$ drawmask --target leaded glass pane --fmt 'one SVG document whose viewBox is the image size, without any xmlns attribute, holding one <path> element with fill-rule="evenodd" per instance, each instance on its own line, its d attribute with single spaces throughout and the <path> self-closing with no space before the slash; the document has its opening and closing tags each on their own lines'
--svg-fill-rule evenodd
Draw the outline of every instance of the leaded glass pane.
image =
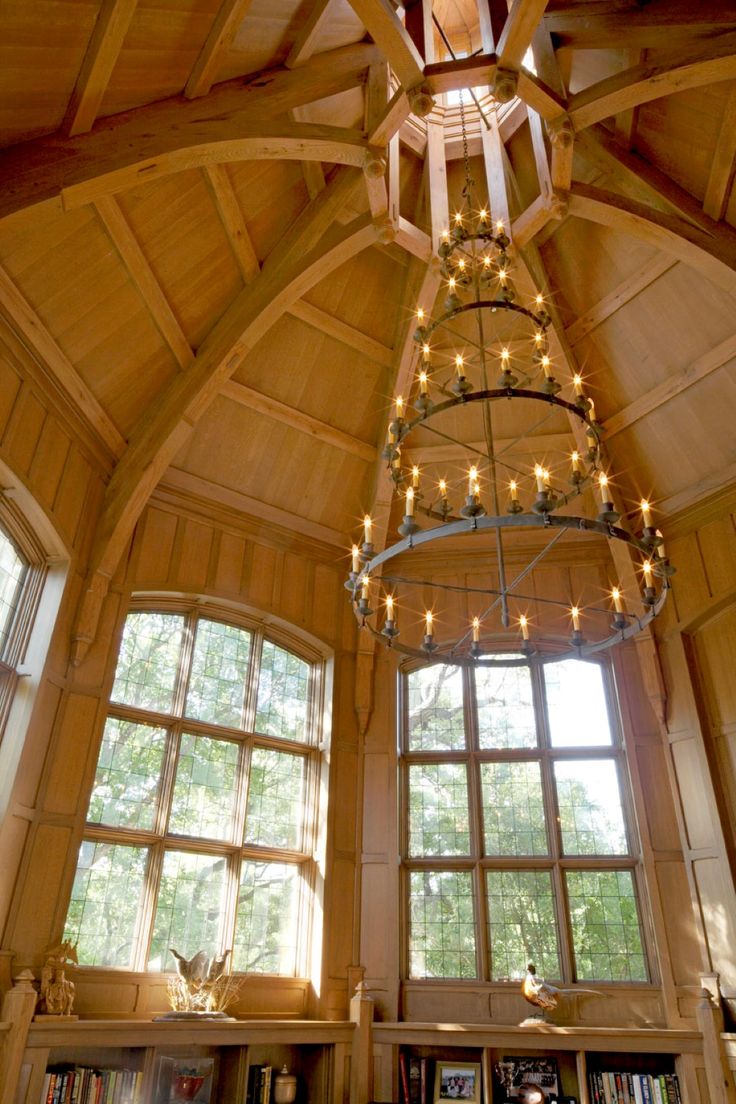
<svg viewBox="0 0 736 1104">
<path fill-rule="evenodd" d="M 245 691 L 251 644 L 251 634 L 243 629 L 219 622 L 200 619 L 196 631 L 187 696 L 186 715 L 209 723 L 238 728 L 242 727 Z"/>
<path fill-rule="evenodd" d="M 524 855 L 547 854 L 548 850 L 540 764 L 536 762 L 493 762 L 481 764 L 481 775 L 485 845 L 486 855 Z"/>
<path fill-rule="evenodd" d="M 150 830 L 154 827 L 157 813 L 161 772 L 165 751 L 167 734 L 165 729 L 108 716 L 105 728 L 87 818 L 89 822 L 111 826 Z"/>
<path fill-rule="evenodd" d="M 183 634 L 184 618 L 178 615 L 155 612 L 132 612 L 126 619 L 111 699 L 128 705 L 160 712 L 169 712 L 172 707 Z"/>
<path fill-rule="evenodd" d="M 255 726 L 256 731 L 267 735 L 306 742 L 310 681 L 310 665 L 299 657 L 269 641 L 263 642 L 259 677 Z"/>
<path fill-rule="evenodd" d="M 245 842 L 253 845 L 297 849 L 301 846 L 304 814 L 304 795 L 306 760 L 301 756 L 263 748 L 254 748 L 251 759 L 246 818 Z"/>
<path fill-rule="evenodd" d="M 554 764 L 563 851 L 569 855 L 618 855 L 628 853 L 626 833 L 616 763 L 612 760 L 562 760 Z"/>
<path fill-rule="evenodd" d="M 551 744 L 558 747 L 606 746 L 612 744 L 612 739 L 602 671 L 598 664 L 572 659 L 549 664 L 544 667 L 544 672 Z"/>
<path fill-rule="evenodd" d="M 136 923 L 141 900 L 148 853 L 147 848 L 126 846 L 105 842 L 82 841 L 63 938 L 77 945 L 78 962 L 82 965 L 129 968 L 132 964 Z"/>
<path fill-rule="evenodd" d="M 475 672 L 479 743 L 481 749 L 500 748 L 526 748 L 537 746 L 537 734 L 532 693 L 531 673 L 527 667 L 478 668 Z"/>
<path fill-rule="evenodd" d="M 297 967 L 297 947 L 300 871 L 298 866 L 284 863 L 245 861 L 242 866 L 233 952 L 233 968 L 237 971 L 295 976 Z"/>
<path fill-rule="evenodd" d="M 178 834 L 225 840 L 232 839 L 232 821 L 235 805 L 238 775 L 239 746 L 236 742 L 182 733 L 168 831 Z"/>
<path fill-rule="evenodd" d="M 470 853 L 470 836 L 467 773 L 465 764 L 447 763 L 427 763 L 411 765 L 409 772 L 409 853 L 414 856 L 455 855 L 466 855 Z"/>
<path fill-rule="evenodd" d="M 12 541 L 0 530 L 0 656 L 4 654 L 13 618 L 20 596 L 27 569 L 27 562 L 21 557 Z"/>
<path fill-rule="evenodd" d="M 437 665 L 418 669 L 410 673 L 407 678 L 408 700 L 408 746 L 410 751 L 463 750 L 466 744 L 464 720 L 462 670 L 449 666 Z"/>
<path fill-rule="evenodd" d="M 632 873 L 628 871 L 571 871 L 566 874 L 577 980 L 647 981 L 647 972 Z"/>
<path fill-rule="evenodd" d="M 226 859 L 221 856 L 170 851 L 164 855 L 153 929 L 153 935 L 148 967 L 153 970 L 173 970 L 176 964 L 169 950 L 171 946 L 188 960 L 202 949 L 210 956 L 219 950 L 224 891 L 226 883 Z"/>
<path fill-rule="evenodd" d="M 477 973 L 472 878 L 469 871 L 415 871 L 410 874 L 409 916 L 410 920 L 410 977 L 415 978 L 476 978 Z"/>
<path fill-rule="evenodd" d="M 534 963 L 539 974 L 544 977 L 560 978 L 561 974 L 558 947 L 558 935 L 551 873 L 547 871 L 488 871 L 486 877 L 492 980 L 522 977 L 530 961 Z"/>
</svg>

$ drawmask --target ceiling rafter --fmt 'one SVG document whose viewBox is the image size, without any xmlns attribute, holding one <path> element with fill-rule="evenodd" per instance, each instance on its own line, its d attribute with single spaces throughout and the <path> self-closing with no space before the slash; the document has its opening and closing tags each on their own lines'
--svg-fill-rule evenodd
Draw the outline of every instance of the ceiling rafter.
<svg viewBox="0 0 736 1104">
<path fill-rule="evenodd" d="M 115 198 L 109 195 L 96 201 L 95 208 L 131 280 L 137 289 L 151 317 L 181 369 L 187 368 L 194 358 L 194 353 L 139 243 Z"/>
<path fill-rule="evenodd" d="M 207 165 L 204 170 L 216 208 L 244 282 L 248 284 L 260 273 L 260 263 L 254 249 L 244 216 L 225 165 Z"/>
<path fill-rule="evenodd" d="M 559 46 L 596 50 L 631 48 L 680 48 L 700 39 L 709 41 L 732 28 L 733 8 L 724 10 L 723 0 L 700 0 L 695 4 L 690 0 L 647 0 L 646 5 L 634 0 L 624 7 L 619 0 L 559 2 L 552 1 L 544 17 L 544 26 L 554 37 Z"/>
<path fill-rule="evenodd" d="M 520 67 L 524 57 L 531 44 L 536 29 L 550 0 L 513 0 L 513 2 L 496 47 L 499 67 L 516 70 Z"/>
<path fill-rule="evenodd" d="M 572 347 L 579 342 L 658 279 L 673 268 L 678 262 L 667 254 L 659 254 L 633 274 L 622 281 L 606 295 L 590 307 L 566 329 L 568 339 Z"/>
<path fill-rule="evenodd" d="M 393 352 L 391 348 L 377 341 L 349 324 L 301 298 L 289 307 L 288 313 L 330 337 L 335 339 L 378 364 L 389 367 L 393 361 Z"/>
<path fill-rule="evenodd" d="M 736 84 L 734 84 L 726 101 L 723 118 L 714 153 L 703 205 L 704 213 L 719 222 L 724 216 L 727 205 L 736 167 Z"/>
<path fill-rule="evenodd" d="M 350 5 L 384 55 L 404 88 L 408 91 L 420 85 L 424 78 L 424 61 L 406 29 L 389 0 L 349 0 Z"/>
<path fill-rule="evenodd" d="M 294 107 L 357 86 L 378 54 L 374 46 L 363 43 L 324 53 L 297 70 L 280 67 L 245 81 L 238 79 L 220 84 L 204 99 L 185 102 L 178 96 L 113 116 L 87 134 L 66 138 L 52 135 L 6 148 L 0 161 L 0 218 L 48 199 L 57 200 L 63 195 L 69 206 L 89 201 L 106 192 L 142 180 L 149 180 L 159 173 L 159 158 L 166 162 L 166 171 L 189 168 L 218 159 L 239 158 L 238 135 L 271 135 L 273 155 L 332 159 L 345 138 L 354 151 L 348 155 L 360 163 L 359 147 L 366 142 L 360 133 L 329 127 L 338 145 L 331 151 L 318 143 L 300 151 L 300 141 L 318 137 L 319 131 L 300 124 L 267 122 Z M 114 179 L 103 186 L 98 178 L 111 173 Z M 286 137 L 290 153 L 276 137 Z M 117 173 L 130 178 L 124 185 Z M 253 118 L 262 120 L 253 130 Z M 130 170 L 138 163 L 140 174 Z M 249 157 L 247 144 L 241 150 Z"/>
<path fill-rule="evenodd" d="M 222 0 L 205 42 L 200 52 L 184 89 L 184 95 L 190 99 L 207 95 L 215 81 L 219 69 L 253 0 Z"/>
<path fill-rule="evenodd" d="M 303 64 L 312 56 L 318 37 L 326 24 L 330 5 L 333 0 L 313 0 L 312 6 L 306 21 L 298 33 L 291 47 L 284 64 L 289 68 L 293 68 Z"/>
<path fill-rule="evenodd" d="M 248 352 L 282 314 L 313 285 L 375 241 L 375 231 L 367 215 L 324 234 L 356 185 L 354 171 L 346 169 L 339 171 L 324 192 L 311 202 L 267 261 L 258 277 L 237 296 L 204 340 L 188 370 L 179 374 L 138 424 L 108 486 L 90 560 L 90 570 L 75 626 L 73 652 L 75 664 L 81 661 L 96 633 L 102 604 L 110 580 L 152 490 L 196 424 Z"/>
<path fill-rule="evenodd" d="M 71 136 L 88 131 L 94 123 L 139 0 L 104 0 L 101 4 L 76 83 L 68 104 L 61 130 Z"/>
</svg>

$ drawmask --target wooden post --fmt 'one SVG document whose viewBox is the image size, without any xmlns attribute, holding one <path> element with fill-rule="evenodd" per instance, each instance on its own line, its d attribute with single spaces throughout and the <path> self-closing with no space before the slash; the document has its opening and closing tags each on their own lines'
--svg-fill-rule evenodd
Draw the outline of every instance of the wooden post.
<svg viewBox="0 0 736 1104">
<path fill-rule="evenodd" d="M 696 1019 L 703 1036 L 703 1050 L 706 1074 L 711 1104 L 734 1104 L 736 1100 L 736 1090 L 723 1042 L 724 1019 L 721 1004 L 717 974 L 707 974 L 700 977 L 702 987 L 699 1000 L 696 1006 Z"/>
<path fill-rule="evenodd" d="M 5 1035 L 0 1052 L 0 1104 L 12 1104 L 15 1098 L 16 1087 L 22 1064 L 28 1030 L 36 1007 L 37 994 L 32 984 L 35 975 L 29 970 L 23 970 L 15 979 L 15 984 L 6 994 L 3 1001 L 1 1015 L 2 1021 L 11 1024 Z"/>
<path fill-rule="evenodd" d="M 350 1104 L 367 1104 L 372 1098 L 372 1024 L 374 1012 L 374 1003 L 368 992 L 364 982 L 360 982 L 350 1003 L 350 1018 L 356 1025 L 352 1049 L 350 1075 Z"/>
</svg>

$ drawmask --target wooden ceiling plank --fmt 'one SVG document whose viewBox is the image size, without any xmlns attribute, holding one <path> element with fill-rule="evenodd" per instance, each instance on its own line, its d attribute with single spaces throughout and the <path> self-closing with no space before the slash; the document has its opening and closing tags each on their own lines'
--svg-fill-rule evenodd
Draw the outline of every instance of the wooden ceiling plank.
<svg viewBox="0 0 736 1104">
<path fill-rule="evenodd" d="M 736 336 L 731 336 L 714 348 L 709 350 L 682 371 L 644 394 L 604 422 L 606 440 L 628 428 L 636 422 L 659 409 L 666 403 L 736 358 Z"/>
<path fill-rule="evenodd" d="M 389 0 L 349 0 L 350 5 L 384 55 L 404 88 L 408 91 L 422 84 L 424 76 L 424 61 Z"/>
<path fill-rule="evenodd" d="M 257 413 L 262 414 L 325 443 L 356 456 L 369 463 L 375 462 L 376 450 L 374 446 L 366 443 L 308 414 L 250 387 L 229 379 L 223 386 L 221 391 L 222 395 Z"/>
<path fill-rule="evenodd" d="M 571 450 L 571 431 L 567 433 L 549 434 L 540 434 L 519 439 L 513 438 L 494 438 L 494 450 L 499 457 L 502 453 L 510 457 L 520 453 L 541 456 L 548 452 L 556 451 Z M 485 440 L 464 444 L 456 444 L 425 446 L 411 449 L 407 453 L 411 458 L 411 464 L 426 465 L 468 460 L 471 452 L 485 453 L 487 448 Z"/>
<path fill-rule="evenodd" d="M 160 333 L 172 352 L 180 368 L 185 369 L 191 364 L 194 355 L 181 327 L 132 230 L 115 198 L 110 196 L 101 198 L 95 202 L 95 208 L 129 275 Z"/>
<path fill-rule="evenodd" d="M 579 183 L 573 183 L 570 193 L 569 206 L 570 214 L 596 222 L 633 235 L 666 252 L 687 264 L 730 293 L 736 295 L 736 246 L 721 236 L 715 237 L 674 216 L 669 216 L 620 195 Z"/>
<path fill-rule="evenodd" d="M 678 262 L 671 257 L 664 254 L 655 256 L 652 260 L 626 279 L 590 308 L 567 328 L 567 335 L 572 347 L 576 344 L 668 271 Z"/>
<path fill-rule="evenodd" d="M 543 16 L 549 0 L 513 0 L 511 7 L 496 48 L 499 60 L 499 68 L 518 70 L 531 43 L 535 32 Z"/>
<path fill-rule="evenodd" d="M 736 77 L 736 31 L 721 37 L 710 43 L 673 54 L 665 59 L 659 57 L 657 61 L 649 61 L 604 79 L 573 95 L 570 100 L 569 113 L 577 132 L 608 117 L 672 93 Z"/>
<path fill-rule="evenodd" d="M 699 38 L 708 40 L 732 29 L 735 12 L 732 5 L 724 5 L 721 0 L 698 0 L 697 5 L 690 0 L 647 0 L 646 4 L 634 2 L 624 6 L 617 0 L 599 0 L 556 3 L 552 0 L 544 16 L 544 27 L 554 35 L 560 46 L 570 47 L 582 50 L 632 49 L 670 47 L 675 48 L 686 47 Z"/>
<path fill-rule="evenodd" d="M 732 485 L 736 480 L 736 462 L 721 467 L 701 480 L 666 498 L 657 501 L 657 508 L 660 513 L 666 516 L 683 512 L 701 502 L 704 498 Z"/>
<path fill-rule="evenodd" d="M 102 604 L 111 578 L 149 496 L 193 428 L 252 347 L 290 306 L 315 284 L 375 241 L 375 230 L 366 215 L 343 227 L 335 227 L 324 237 L 324 229 L 334 221 L 335 205 L 345 200 L 344 176 L 354 174 L 345 169 L 309 206 L 269 258 L 258 277 L 237 296 L 202 343 L 190 368 L 176 377 L 166 391 L 138 422 L 127 448 L 108 485 L 90 559 L 87 586 L 82 596 L 74 634 L 74 662 L 79 664 L 96 635 Z"/>
<path fill-rule="evenodd" d="M 70 98 L 61 130 L 71 136 L 87 132 L 94 123 L 137 5 L 138 0 L 103 0 L 95 24 L 75 86 Z"/>
<path fill-rule="evenodd" d="M 238 136 L 252 132 L 254 118 L 261 120 L 256 129 L 289 136 L 290 154 L 279 141 L 273 144 L 270 155 L 304 157 L 294 136 L 309 133 L 304 124 L 270 124 L 266 121 L 304 103 L 356 86 L 378 53 L 371 44 L 360 44 L 324 53 L 297 70 L 278 68 L 260 73 L 250 86 L 242 78 L 219 85 L 207 98 L 184 103 L 180 95 L 109 118 L 103 127 L 72 138 L 52 136 L 7 147 L 0 162 L 0 218 L 44 200 L 58 200 L 66 184 L 91 185 L 76 196 L 77 203 L 95 199 L 95 177 L 139 164 L 140 176 L 134 171 L 129 183 L 158 176 L 158 159 L 169 160 L 168 171 L 248 154 L 247 145 L 238 151 Z M 341 162 L 343 157 L 334 157 L 317 143 L 305 155 Z M 366 143 L 361 134 L 330 127 L 336 137 Z M 187 152 L 204 145 L 203 157 L 192 156 Z M 74 202 L 73 187 L 65 199 Z M 361 161 L 355 149 L 356 164 Z"/>
<path fill-rule="evenodd" d="M 375 362 L 384 366 L 390 366 L 393 361 L 393 351 L 387 346 L 379 342 L 340 319 L 304 300 L 298 300 L 290 306 L 288 313 L 323 333 L 339 341 Z"/>
<path fill-rule="evenodd" d="M 327 21 L 332 0 L 314 0 L 312 7 L 305 23 L 298 33 L 286 59 L 285 64 L 287 68 L 294 68 L 303 64 L 312 56 L 317 40 Z"/>
<path fill-rule="evenodd" d="M 724 216 L 734 175 L 736 155 L 736 83 L 732 88 L 726 103 L 724 114 L 712 162 L 703 205 L 704 213 L 719 222 Z"/>
<path fill-rule="evenodd" d="M 206 40 L 191 72 L 184 90 L 185 98 L 192 99 L 207 95 L 215 80 L 220 66 L 239 28 L 251 5 L 252 0 L 222 0 Z"/>
<path fill-rule="evenodd" d="M 60 391 L 112 457 L 119 458 L 125 450 L 126 443 L 124 438 L 80 376 L 73 365 L 54 339 L 30 304 L 4 269 L 0 266 L 0 305 L 12 330 L 18 334 L 33 356 L 49 374 Z"/>
<path fill-rule="evenodd" d="M 225 165 L 207 165 L 204 170 L 218 213 L 243 279 L 247 285 L 260 273 L 260 264 L 252 243 L 241 208 Z"/>
</svg>

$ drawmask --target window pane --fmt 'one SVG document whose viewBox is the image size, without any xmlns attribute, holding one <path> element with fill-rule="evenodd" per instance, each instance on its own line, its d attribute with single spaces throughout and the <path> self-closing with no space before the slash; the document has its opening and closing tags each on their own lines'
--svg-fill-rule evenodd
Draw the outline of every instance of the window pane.
<svg viewBox="0 0 736 1104">
<path fill-rule="evenodd" d="M 4 654 L 13 618 L 20 596 L 27 568 L 27 563 L 19 554 L 12 542 L 4 533 L 0 531 L 0 655 Z"/>
<path fill-rule="evenodd" d="M 200 620 L 197 626 L 187 696 L 186 715 L 207 722 L 238 728 L 242 727 L 245 689 L 252 634 L 239 628 L 212 621 Z"/>
<path fill-rule="evenodd" d="M 551 742 L 552 746 L 605 746 L 612 744 L 612 739 L 602 671 L 598 664 L 573 659 L 545 665 L 544 672 Z"/>
<path fill-rule="evenodd" d="M 479 741 L 481 748 L 516 748 L 533 747 L 538 744 L 532 693 L 531 673 L 527 667 L 510 667 L 506 668 L 480 668 L 475 671 Z"/>
<path fill-rule="evenodd" d="M 486 855 L 531 855 L 548 853 L 540 764 L 536 762 L 498 763 L 481 763 L 481 777 L 483 801 L 483 812 Z"/>
<path fill-rule="evenodd" d="M 462 671 L 454 667 L 438 665 L 419 669 L 410 673 L 407 678 L 408 694 L 408 746 L 411 751 L 458 750 L 465 748 Z"/>
<path fill-rule="evenodd" d="M 307 740 L 307 727 L 310 672 L 310 665 L 298 657 L 268 641 L 263 641 L 255 724 L 256 731 L 268 735 L 302 741 Z"/>
<path fill-rule="evenodd" d="M 628 871 L 587 872 L 568 872 L 566 876 L 576 967 L 576 977 L 580 980 L 647 981 L 647 973 L 632 874 Z"/>
<path fill-rule="evenodd" d="M 125 624 L 111 700 L 160 712 L 168 712 L 172 706 L 183 633 L 184 617 L 160 613 L 135 613 L 128 614 Z"/>
<path fill-rule="evenodd" d="M 299 866 L 278 863 L 264 863 L 245 861 L 242 868 L 233 954 L 233 969 L 237 971 L 289 975 L 296 975 L 298 915 L 300 877 Z"/>
<path fill-rule="evenodd" d="M 528 963 L 533 962 L 542 977 L 560 978 L 561 972 L 558 951 L 557 926 L 551 873 L 547 871 L 488 871 L 487 876 L 487 894 L 492 970 L 492 979 L 519 978 L 525 973 Z"/>
<path fill-rule="evenodd" d="M 166 743 L 166 730 L 109 716 L 106 722 L 87 819 L 93 823 L 150 830 L 154 827 L 158 806 L 160 778 Z"/>
<path fill-rule="evenodd" d="M 164 854 L 148 967 L 154 970 L 173 970 L 176 964 L 169 950 L 171 946 L 187 959 L 191 958 L 202 949 L 210 956 L 219 950 L 223 895 L 226 881 L 226 861 L 224 857 L 173 851 Z"/>
<path fill-rule="evenodd" d="M 245 836 L 246 843 L 263 846 L 297 849 L 301 846 L 304 809 L 304 788 L 306 761 L 303 756 L 279 752 L 269 749 L 255 748 L 252 753 L 248 791 Z"/>
<path fill-rule="evenodd" d="M 232 819 L 235 805 L 238 771 L 239 745 L 232 741 L 215 739 L 182 733 L 168 830 L 178 834 L 226 840 L 232 839 Z"/>
<path fill-rule="evenodd" d="M 415 978 L 477 978 L 472 880 L 470 872 L 432 871 L 428 872 L 412 872 L 410 876 L 410 977 Z"/>
<path fill-rule="evenodd" d="M 409 767 L 409 850 L 411 855 L 466 855 L 470 853 L 468 793 L 466 768 L 464 764 L 448 764 L 428 763 Z"/>
<path fill-rule="evenodd" d="M 137 915 L 141 899 L 148 852 L 146 848 L 124 846 L 112 843 L 84 841 L 81 846 L 63 938 L 77 944 L 79 964 L 127 968 L 131 966 Z"/>
<path fill-rule="evenodd" d="M 554 765 L 563 849 L 564 854 L 605 855 L 628 853 L 627 841 L 616 765 L 613 760 L 557 761 Z"/>
</svg>

